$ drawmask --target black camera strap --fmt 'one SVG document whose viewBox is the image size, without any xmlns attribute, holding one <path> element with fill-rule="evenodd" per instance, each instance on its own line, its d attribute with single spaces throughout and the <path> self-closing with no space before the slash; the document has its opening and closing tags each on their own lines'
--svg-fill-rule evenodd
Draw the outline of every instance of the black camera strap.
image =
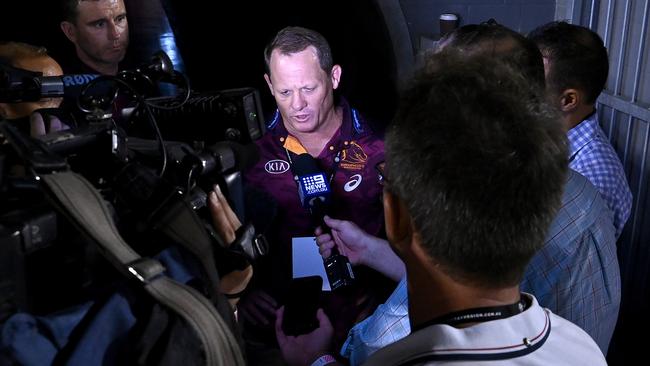
<svg viewBox="0 0 650 366">
<path fill-rule="evenodd" d="M 70 171 L 40 175 L 48 190 L 48 194 L 59 208 L 85 233 L 97 243 L 103 255 L 121 272 L 130 278 L 135 277 L 145 290 L 159 302 L 176 313 L 190 325 L 201 342 L 205 353 L 206 365 L 244 365 L 244 359 L 236 339 L 224 321 L 209 300 L 192 288 L 175 281 L 164 274 L 165 268 L 155 259 L 143 258 L 130 247 L 119 234 L 112 217 L 111 212 L 98 191 L 83 177 Z"/>
</svg>

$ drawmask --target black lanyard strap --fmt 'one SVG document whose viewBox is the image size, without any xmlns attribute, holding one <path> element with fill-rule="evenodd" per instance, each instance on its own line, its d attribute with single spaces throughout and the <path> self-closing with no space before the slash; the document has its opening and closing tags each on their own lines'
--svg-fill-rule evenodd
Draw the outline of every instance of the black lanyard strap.
<svg viewBox="0 0 650 366">
<path fill-rule="evenodd" d="M 483 307 L 463 310 L 446 314 L 428 321 L 414 328 L 413 332 L 435 324 L 445 324 L 453 326 L 469 323 L 478 323 L 507 318 L 518 314 L 522 312 L 530 306 L 527 300 L 523 295 L 519 301 L 513 304 L 488 307 Z"/>
</svg>

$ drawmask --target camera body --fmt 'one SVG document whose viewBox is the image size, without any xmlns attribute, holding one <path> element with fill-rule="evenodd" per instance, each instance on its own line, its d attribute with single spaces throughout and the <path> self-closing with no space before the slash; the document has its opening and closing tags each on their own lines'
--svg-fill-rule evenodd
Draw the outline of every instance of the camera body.
<svg viewBox="0 0 650 366">
<path fill-rule="evenodd" d="M 49 202 L 38 175 L 71 170 L 83 176 L 101 193 L 111 210 L 120 233 L 137 252 L 144 256 L 153 255 L 173 243 L 156 224 L 169 211 L 173 202 L 186 201 L 208 227 L 206 196 L 215 184 L 219 184 L 241 219 L 245 215 L 241 174 L 246 165 L 247 151 L 240 143 L 254 141 L 264 133 L 263 117 L 256 89 L 245 89 L 240 92 L 222 91 L 208 94 L 228 95 L 218 103 L 188 104 L 163 123 L 174 128 L 160 128 L 170 137 L 179 125 L 189 130 L 183 140 L 167 141 L 144 127 L 156 117 L 163 119 L 163 112 L 146 113 L 137 108 L 129 120 L 116 122 L 109 114 L 98 114 L 71 129 L 52 133 L 37 139 L 25 135 L 7 121 L 0 121 L 0 321 L 17 310 L 40 314 L 47 314 L 82 302 L 108 290 L 119 276 L 94 245 Z M 195 114 L 198 107 L 205 120 L 191 124 L 185 122 Z M 5 100 L 11 97 L 11 93 L 0 97 Z M 202 125 L 209 122 L 209 128 Z"/>
</svg>

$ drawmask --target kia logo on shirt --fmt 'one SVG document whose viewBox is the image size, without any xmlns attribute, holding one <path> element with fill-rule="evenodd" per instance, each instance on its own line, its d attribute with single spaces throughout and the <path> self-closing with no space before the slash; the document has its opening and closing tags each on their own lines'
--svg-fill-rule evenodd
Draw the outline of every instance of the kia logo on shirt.
<svg viewBox="0 0 650 366">
<path fill-rule="evenodd" d="M 290 168 L 290 166 L 288 162 L 280 159 L 269 160 L 265 165 L 265 171 L 271 174 L 281 174 L 287 172 Z"/>
</svg>

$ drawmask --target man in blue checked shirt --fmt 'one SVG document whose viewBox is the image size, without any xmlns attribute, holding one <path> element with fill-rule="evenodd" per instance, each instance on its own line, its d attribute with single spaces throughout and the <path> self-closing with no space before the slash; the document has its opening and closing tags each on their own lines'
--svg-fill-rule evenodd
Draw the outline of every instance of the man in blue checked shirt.
<svg viewBox="0 0 650 366">
<path fill-rule="evenodd" d="M 620 275 L 616 252 L 616 240 L 612 213 L 594 186 L 580 174 L 570 171 L 562 199 L 562 204 L 547 234 L 544 246 L 533 258 L 526 269 L 521 286 L 522 291 L 530 292 L 538 298 L 541 305 L 581 327 L 593 338 L 605 355 L 615 327 L 620 303 Z M 392 296 L 373 315 L 355 326 L 350 332 L 341 352 L 353 365 L 360 364 L 373 352 L 410 334 L 410 326 L 408 316 L 408 298 L 404 276 Z M 441 41 L 442 47 L 461 48 L 467 55 L 480 56 L 482 52 L 499 49 L 503 59 L 523 70 L 530 78 L 542 78 L 526 54 L 534 52 L 539 56 L 537 50 L 531 51 L 524 37 L 502 26 L 491 24 L 463 26 Z M 387 267 L 386 263 L 394 263 L 394 259 L 386 242 L 366 234 L 351 223 L 329 219 L 327 223 L 331 227 L 334 238 L 329 235 L 321 235 L 317 239 L 322 255 L 327 256 L 334 245 L 349 256 L 353 264 L 363 264 L 386 274 L 389 278 L 393 278 L 403 270 L 403 266 L 393 264 L 389 273 L 379 266 Z M 539 59 L 537 68 L 543 68 Z"/>
<path fill-rule="evenodd" d="M 561 110 L 563 121 L 567 129 L 570 146 L 570 168 L 585 176 L 599 191 L 613 212 L 617 238 L 619 237 L 630 214 L 632 203 L 632 196 L 623 167 L 615 151 L 599 125 L 595 102 L 605 85 L 609 68 L 607 51 L 599 35 L 587 28 L 562 22 L 551 22 L 532 31 L 528 37 L 537 44 L 543 56 L 548 92 Z"/>
</svg>

